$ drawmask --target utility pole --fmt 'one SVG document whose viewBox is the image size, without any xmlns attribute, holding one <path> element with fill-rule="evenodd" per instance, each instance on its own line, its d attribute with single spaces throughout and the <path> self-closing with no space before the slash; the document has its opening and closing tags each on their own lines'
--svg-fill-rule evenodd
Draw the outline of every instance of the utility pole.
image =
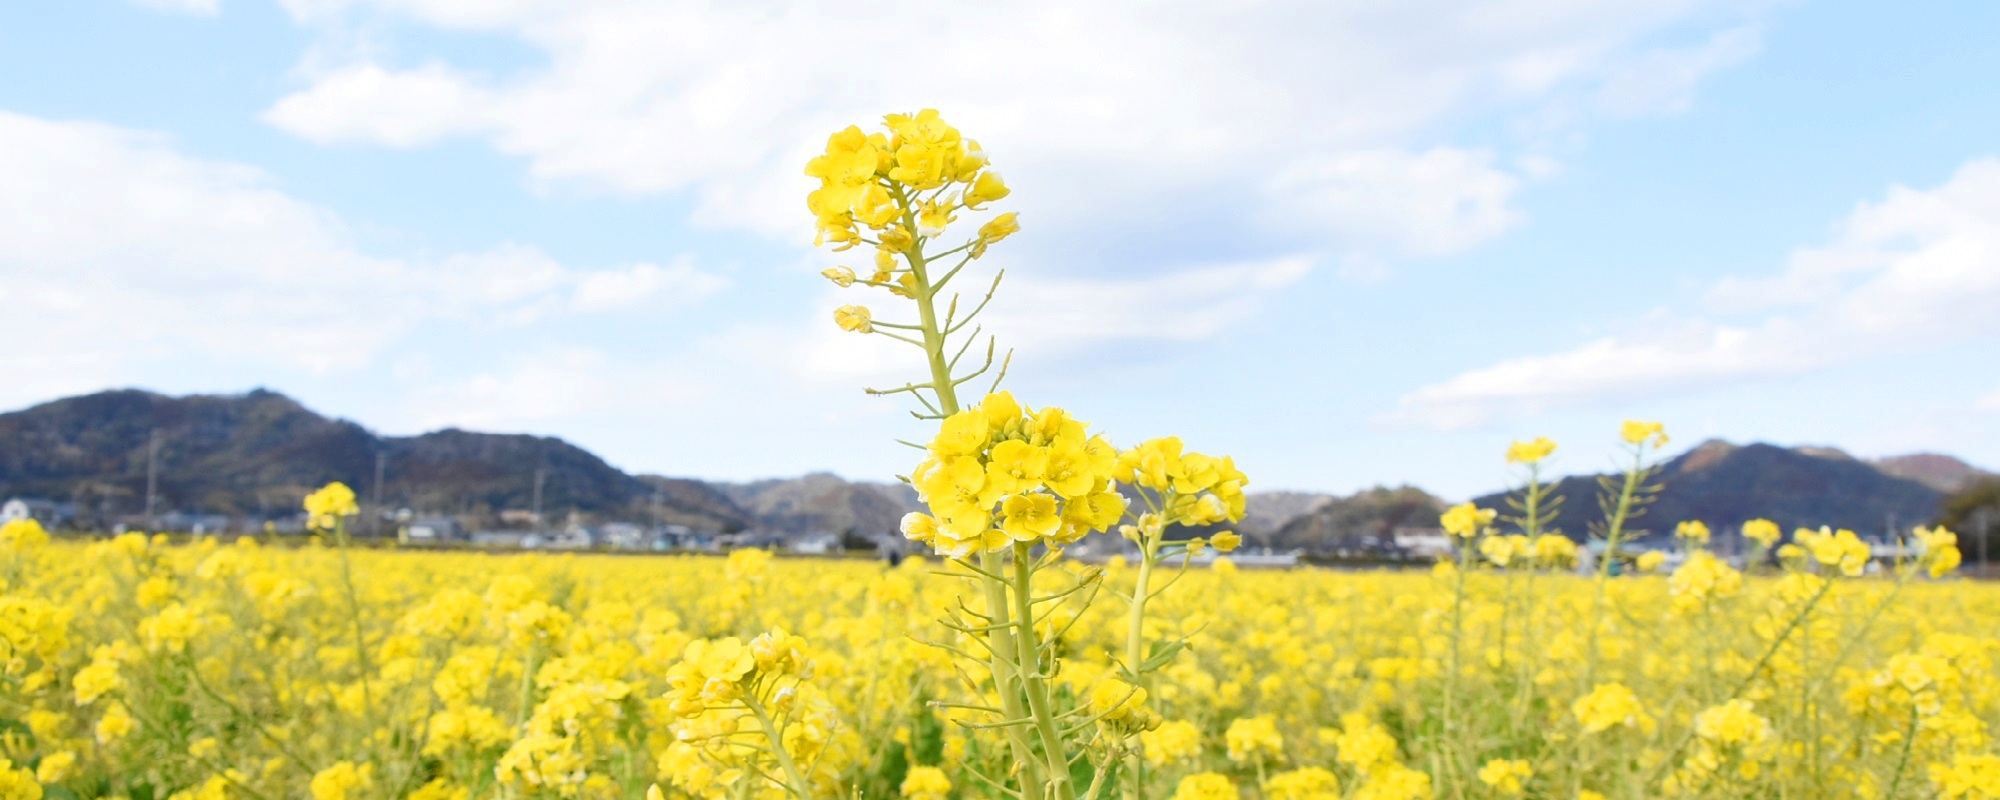
<svg viewBox="0 0 2000 800">
<path fill-rule="evenodd" d="M 532 497 L 532 515 L 537 532 L 543 528 L 542 510 L 542 504 L 543 486 L 546 475 L 546 468 L 538 468 L 535 472 Z"/>
<path fill-rule="evenodd" d="M 382 495 L 386 461 L 386 451 L 378 451 L 376 457 L 373 490 L 373 510 L 370 522 L 370 532 L 372 536 L 380 537 L 380 525 L 383 514 Z"/>
<path fill-rule="evenodd" d="M 154 429 L 149 433 L 148 446 L 146 492 L 144 512 L 146 520 L 146 525 L 149 530 L 157 528 L 155 514 L 157 459 L 160 441 L 158 430 Z"/>
<path fill-rule="evenodd" d="M 1975 514 L 1975 527 L 1977 531 L 1979 574 L 1982 578 L 1987 577 L 1988 557 L 1988 541 L 1991 537 L 1991 532 L 1988 527 L 1987 510 L 1981 507 Z"/>
</svg>

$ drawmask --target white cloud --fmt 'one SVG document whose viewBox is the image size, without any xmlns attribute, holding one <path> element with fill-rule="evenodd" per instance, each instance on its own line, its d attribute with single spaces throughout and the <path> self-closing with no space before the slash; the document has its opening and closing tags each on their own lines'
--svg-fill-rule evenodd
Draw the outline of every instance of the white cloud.
<svg viewBox="0 0 2000 800">
<path fill-rule="evenodd" d="M 2000 414 L 2000 388 L 1978 399 L 1977 406 L 1980 410 Z"/>
<path fill-rule="evenodd" d="M 0 111 L 0 209 L 0 258 L 11 344 L 0 360 L 10 378 L 0 390 L 0 403 L 18 403 L 126 379 L 135 365 L 174 356 L 255 363 L 322 373 L 360 367 L 427 320 L 450 320 L 479 325 L 526 323 L 550 314 L 589 312 L 649 302 L 673 302 L 712 293 L 721 284 L 684 263 L 665 268 L 642 264 L 600 273 L 564 267 L 532 247 L 511 244 L 434 259 L 388 258 L 362 252 L 333 213 L 277 190 L 267 176 L 242 165 L 189 158 L 157 136 L 92 123 L 52 121 Z M 670 297 L 677 287 L 696 287 L 680 297 Z"/>
<path fill-rule="evenodd" d="M 697 270 L 688 259 L 684 259 L 664 267 L 648 263 L 638 264 L 622 270 L 607 270 L 588 273 L 577 284 L 570 306 L 579 311 L 590 312 L 689 305 L 700 301 L 727 287 L 726 279 Z"/>
<path fill-rule="evenodd" d="M 1361 150 L 1295 163 L 1277 174 L 1271 182 L 1269 218 L 1294 228 L 1332 230 L 1351 250 L 1441 255 L 1459 252 L 1518 225 L 1523 216 L 1508 204 L 1522 182 L 1512 174 L 1493 168 L 1491 152 L 1436 147 L 1421 154 L 1392 150 Z"/>
<path fill-rule="evenodd" d="M 552 423 L 605 412 L 651 411 L 691 401 L 706 393 L 706 387 L 686 380 L 685 371 L 614 363 L 601 351 L 576 346 L 540 349 L 514 359 L 500 369 L 483 372 L 461 380 L 423 387 L 414 392 L 395 427 L 414 431 L 450 426 L 499 431 L 546 428 Z"/>
<path fill-rule="evenodd" d="M 491 99 L 481 90 L 469 84 L 467 77 L 440 63 L 394 74 L 375 65 L 361 64 L 319 78 L 310 90 L 283 98 L 266 113 L 266 120 L 316 142 L 367 141 L 398 147 L 415 146 L 450 135 L 476 132 L 484 125 L 483 114 Z M 369 108 L 367 116 L 355 117 L 342 112 L 361 106 Z"/>
<path fill-rule="evenodd" d="M 1689 47 L 1660 49 L 1646 54 L 1612 72 L 1604 82 L 1598 94 L 1599 103 L 1610 112 L 1628 115 L 1683 111 L 1691 104 L 1695 87 L 1709 74 L 1740 63 L 1754 55 L 1761 47 L 1760 33 L 1755 27 L 1741 26 L 1717 32 L 1708 41 Z"/>
<path fill-rule="evenodd" d="M 214 16 L 220 12 L 220 0 L 132 0 L 138 5 L 158 11 L 205 16 Z"/>
<path fill-rule="evenodd" d="M 535 178 L 637 193 L 686 192 L 697 198 L 696 221 L 797 237 L 802 233 L 800 164 L 832 129 L 931 104 L 988 144 L 1020 190 L 1013 202 L 1031 217 L 1096 229 L 1145 230 L 1163 216 L 1203 215 L 1227 226 L 1275 220 L 1331 253 L 1391 258 L 1452 252 L 1504 231 L 1520 219 L 1510 203 L 1521 181 L 1481 149 L 1436 146 L 1426 140 L 1469 113 L 1533 113 L 1546 106 L 1587 106 L 1594 96 L 1620 113 L 1680 107 L 1697 80 L 1754 50 L 1759 0 L 1523 0 L 1495 5 L 1439 0 L 1385 4 L 1273 3 L 1228 7 L 1189 1 L 1137 9 L 1117 4 L 935 4 L 882 2 L 859 8 L 812 5 L 440 0 L 287 0 L 295 17 L 337 39 L 383 15 L 449 29 L 511 35 L 546 55 L 546 64 L 500 75 L 475 72 L 421 55 L 418 67 L 398 68 L 377 53 L 303 68 L 308 85 L 269 108 L 268 122 L 312 141 L 414 146 L 463 135 L 524 159 Z M 883 43 L 938 43 L 893 69 L 873 52 Z M 1690 43 L 1670 39 L 1707 23 L 1723 30 Z"/>
<path fill-rule="evenodd" d="M 1988 158 L 1966 163 L 1944 185 L 1927 191 L 1894 186 L 1881 202 L 1861 205 L 1840 224 L 1831 244 L 1795 251 L 1785 271 L 1770 277 L 1724 279 L 1711 288 L 1706 302 L 1717 313 L 1762 311 L 1764 319 L 1744 324 L 1682 314 L 1660 314 L 1640 322 L 1634 332 L 1603 338 L 1564 353 L 1509 359 L 1406 394 L 1387 421 L 1447 428 L 1477 425 L 1505 413 L 1528 412 L 1581 401 L 1678 389 L 1711 382 L 1792 373 L 1883 353 L 1917 352 L 1993 335 L 2000 327 L 1992 309 L 2000 306 L 2000 160 Z"/>
<path fill-rule="evenodd" d="M 1197 341 L 1213 338 L 1254 313 L 1264 298 L 1299 281 L 1311 271 L 1312 261 L 1302 256 L 1270 260 L 1201 266 L 1137 279 L 1090 279 L 1011 276 L 993 307 L 991 326 L 1038 353 L 1087 349 L 1106 341 Z"/>
<path fill-rule="evenodd" d="M 1193 342 L 1216 338 L 1253 315 L 1265 298 L 1302 280 L 1313 269 L 1310 258 L 1288 257 L 1271 260 L 1200 266 L 1159 275 L 1128 279 L 1044 278 L 1009 273 L 991 306 L 975 323 L 999 334 L 1000 354 L 1009 348 L 1031 353 L 1044 365 L 1119 342 Z M 794 371 L 811 379 L 848 383 L 858 379 L 886 382 L 921 374 L 921 359 L 914 348 L 884 337 L 857 335 L 837 330 L 830 320 L 835 306 L 864 301 L 852 289 L 828 293 L 812 328 L 796 339 L 771 341 L 762 349 L 783 354 Z M 990 281 L 974 277 L 961 289 L 960 315 L 970 311 L 984 295 Z M 965 373 L 984 355 L 984 337 L 965 356 Z M 879 315 L 894 319 L 902 304 L 870 303 Z"/>
</svg>

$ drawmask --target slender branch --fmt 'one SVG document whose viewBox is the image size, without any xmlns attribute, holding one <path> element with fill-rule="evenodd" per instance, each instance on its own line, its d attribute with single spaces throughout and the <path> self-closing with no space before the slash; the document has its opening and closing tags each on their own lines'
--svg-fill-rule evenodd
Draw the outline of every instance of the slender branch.
<svg viewBox="0 0 2000 800">
<path fill-rule="evenodd" d="M 985 296 L 975 308 L 956 326 L 947 327 L 945 332 L 947 335 L 955 333 L 960 329 L 974 320 L 987 306 L 993 298 L 1006 271 L 1002 270 L 995 274 L 994 278 Z"/>
<path fill-rule="evenodd" d="M 881 330 L 873 330 L 873 334 L 883 336 L 921 348 L 926 348 L 922 342 L 907 337 Z"/>
<path fill-rule="evenodd" d="M 886 396 L 905 392 L 914 394 L 919 390 L 934 389 L 931 383 L 910 383 L 901 387 L 889 389 L 864 388 L 865 393 L 876 396 Z"/>
<path fill-rule="evenodd" d="M 966 383 L 990 370 L 993 364 L 993 358 L 997 341 L 994 337 L 989 337 L 989 345 L 983 365 L 977 370 L 951 382 L 951 386 L 955 388 L 959 385 Z"/>
<path fill-rule="evenodd" d="M 941 288 L 950 282 L 951 279 L 957 275 L 960 270 L 972 260 L 968 252 L 958 263 L 951 268 L 937 281 L 933 285 L 934 289 Z M 947 251 L 940 254 L 935 258 L 941 258 L 955 251 Z"/>
<path fill-rule="evenodd" d="M 880 320 L 875 320 L 871 319 L 870 324 L 875 327 L 884 327 L 903 330 L 908 330 L 922 332 L 922 326 L 903 323 L 893 323 Z"/>
<path fill-rule="evenodd" d="M 955 371 L 958 363 L 969 349 L 972 344 L 977 340 L 979 333 L 983 331 L 983 327 L 975 327 L 973 334 L 965 337 L 960 347 L 948 363 L 948 371 Z"/>
<path fill-rule="evenodd" d="M 997 391 L 998 386 L 1005 377 L 1011 364 L 1011 357 L 1013 354 L 1011 347 L 1006 356 L 1003 360 L 1000 371 L 996 377 L 992 386 L 988 392 Z"/>
</svg>

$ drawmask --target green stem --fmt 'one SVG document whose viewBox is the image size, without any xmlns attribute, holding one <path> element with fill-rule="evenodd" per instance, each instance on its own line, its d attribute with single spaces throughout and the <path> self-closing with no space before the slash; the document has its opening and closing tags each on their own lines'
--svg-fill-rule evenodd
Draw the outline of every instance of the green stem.
<svg viewBox="0 0 2000 800">
<path fill-rule="evenodd" d="M 534 675 L 539 666 L 540 654 L 540 641 L 530 640 L 528 655 L 524 660 L 522 676 L 518 684 L 517 709 L 515 728 L 518 729 L 527 722 L 534 707 L 533 686 Z"/>
<path fill-rule="evenodd" d="M 1141 558 L 1130 604 L 1125 657 L 1128 670 L 1132 673 L 1134 685 L 1144 688 L 1150 683 L 1140 671 L 1146 657 L 1144 630 L 1145 609 L 1151 591 L 1150 578 L 1157 555 L 1158 540 L 1142 535 Z M 1145 795 L 1145 764 L 1143 746 L 1127 756 L 1127 768 L 1132 777 L 1127 783 L 1126 796 L 1132 800 L 1143 800 Z"/>
<path fill-rule="evenodd" d="M 1021 542 L 1014 545 L 1013 557 L 1014 575 L 1013 595 L 1018 632 L 1016 639 L 1018 654 L 1015 663 L 1023 679 L 1022 684 L 1046 760 L 1047 777 L 1058 800 L 1074 800 L 1076 793 L 1068 768 L 1068 751 L 1055 717 L 1046 679 L 1040 673 L 1040 643 L 1034 628 L 1032 572 L 1033 559 L 1029 543 Z"/>
<path fill-rule="evenodd" d="M 1456 706 L 1461 667 L 1461 641 L 1463 637 L 1463 612 L 1467 570 L 1470 564 L 1470 555 L 1475 537 L 1466 537 L 1458 546 L 1458 562 L 1454 590 L 1449 674 L 1447 675 L 1444 717 L 1442 727 L 1444 746 L 1455 750 L 1447 760 L 1447 766 L 1452 770 L 1454 786 L 1461 766 L 1459 756 L 1455 751 L 1460 743 L 1457 734 L 1457 711 Z"/>
<path fill-rule="evenodd" d="M 1005 569 L 999 552 L 981 553 L 982 585 L 987 611 L 995 627 L 987 633 L 988 664 L 1006 719 L 1021 719 L 1025 714 L 1022 692 L 1024 685 L 1013 657 L 1016 646 L 1012 632 L 1006 626 L 1009 615 L 1005 583 L 994 577 Z M 922 342 L 939 411 L 946 416 L 958 413 L 961 409 L 946 355 L 947 345 L 935 305 L 936 288 L 930 282 L 920 240 L 904 254 L 916 283 L 913 298 L 918 308 Z M 1018 725 L 1004 728 L 1014 757 L 1022 772 L 1019 782 L 1022 800 L 1042 800 L 1042 780 L 1026 733 Z M 909 232 L 916 232 L 916 219 L 907 195 L 899 185 L 891 185 L 891 193 L 905 209 L 903 224 Z"/>
<path fill-rule="evenodd" d="M 1912 751 L 1914 742 L 1919 726 L 1919 714 L 1913 699 L 1909 723 L 1906 728 L 1902 750 L 1888 790 L 1884 796 L 1885 800 L 1894 800 L 1899 789 Z"/>
<path fill-rule="evenodd" d="M 1596 593 L 1588 639 L 1588 661 L 1586 683 L 1592 686 L 1596 684 L 1600 658 L 1599 640 L 1604 618 L 1604 611 L 1608 601 L 1608 582 L 1610 565 L 1617 555 L 1624 527 L 1629 515 L 1632 502 L 1644 474 L 1643 464 L 1644 444 L 1635 447 L 1633 466 L 1627 471 L 1615 509 L 1607 529 L 1605 554 L 1597 566 Z"/>
<path fill-rule="evenodd" d="M 786 775 L 787 783 L 786 788 L 793 795 L 800 798 L 810 798 L 811 785 L 783 745 L 782 734 L 762 705 L 754 695 L 745 699 L 744 706 L 749 709 L 761 727 L 770 746 L 770 751 Z"/>
<path fill-rule="evenodd" d="M 1820 787 L 1821 777 L 1821 738 L 1819 722 L 1818 706 L 1814 693 L 1807 692 L 1802 694 L 1803 709 L 1808 723 L 1809 777 L 1812 789 L 1816 794 Z M 1812 627 L 1808 622 L 1803 626 L 1801 646 L 1801 673 L 1810 676 L 1814 674 L 1812 659 Z"/>
<path fill-rule="evenodd" d="M 377 708 L 373 701 L 370 679 L 373 671 L 363 633 L 362 614 L 357 590 L 352 575 L 349 541 L 344 518 L 336 518 L 335 529 L 339 550 L 342 582 L 349 607 L 349 613 L 360 675 L 360 683 L 364 706 L 364 722 L 368 726 L 367 738 L 372 738 L 377 728 Z"/>
</svg>

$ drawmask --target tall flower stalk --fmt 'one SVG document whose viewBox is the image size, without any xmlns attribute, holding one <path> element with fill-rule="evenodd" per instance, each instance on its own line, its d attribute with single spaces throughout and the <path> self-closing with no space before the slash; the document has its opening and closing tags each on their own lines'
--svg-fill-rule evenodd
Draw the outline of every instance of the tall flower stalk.
<svg viewBox="0 0 2000 800">
<path fill-rule="evenodd" d="M 1162 589 L 1150 586 L 1156 565 L 1168 553 L 1190 554 L 1206 542 L 1167 542 L 1171 527 L 1209 525 L 1242 518 L 1246 477 L 1228 460 L 1185 451 L 1179 439 L 1156 439 L 1122 452 L 1060 407 L 1028 408 L 998 388 L 1012 360 L 989 335 L 978 367 L 960 365 L 985 332 L 974 324 L 996 293 L 1004 273 L 996 271 L 978 302 L 965 305 L 953 282 L 992 246 L 1020 230 L 1014 212 L 990 213 L 987 207 L 1012 193 L 979 147 L 931 110 L 885 117 L 885 132 L 867 133 L 854 126 L 835 133 L 805 172 L 821 183 L 808 197 L 822 244 L 838 252 L 873 247 L 867 274 L 843 264 L 821 274 L 838 286 L 882 289 L 914 306 L 914 321 L 886 321 L 864 304 L 841 305 L 833 315 L 843 330 L 886 337 L 922 351 L 927 379 L 868 393 L 913 396 L 921 407 L 914 415 L 938 426 L 928 443 L 905 442 L 925 452 L 907 478 L 931 512 L 910 514 L 902 523 L 905 536 L 950 560 L 982 600 L 976 607 L 962 603 L 943 620 L 978 651 L 953 647 L 985 673 L 982 690 L 997 694 L 997 706 L 959 705 L 990 717 L 965 724 L 1004 735 L 1018 774 L 983 778 L 1026 800 L 1093 798 L 1105 790 L 1120 763 L 1128 766 L 1127 787 L 1137 781 L 1136 734 L 1160 721 L 1144 707 L 1146 677 L 1179 649 L 1170 642 L 1142 651 L 1146 600 Z M 1140 585 L 1130 595 L 1132 623 L 1123 675 L 1107 677 L 1089 692 L 1089 703 L 1066 701 L 1053 687 L 1062 632 L 1047 625 L 1055 608 L 1068 603 L 1074 620 L 1095 595 L 1101 572 L 1083 570 L 1069 591 L 1037 596 L 1037 574 L 1064 568 L 1063 550 L 1130 520 L 1127 536 L 1141 551 Z M 971 236 L 948 237 L 962 217 L 992 214 Z M 969 404 L 961 388 L 977 380 L 987 385 L 983 399 Z M 1148 511 L 1130 510 L 1122 485 L 1146 499 Z M 1086 785 L 1072 775 L 1086 757 L 1096 766 Z M 1235 544 L 1230 533 L 1215 537 L 1218 546 Z"/>
<path fill-rule="evenodd" d="M 1603 492 L 1598 500 L 1606 518 L 1603 534 L 1604 552 L 1596 566 L 1596 590 L 1588 636 L 1587 686 L 1596 684 L 1601 655 L 1600 639 L 1609 602 L 1608 590 L 1611 565 L 1618 556 L 1630 521 L 1643 512 L 1644 507 L 1660 489 L 1651 483 L 1657 467 L 1647 465 L 1647 457 L 1669 442 L 1661 423 L 1626 420 L 1621 429 L 1621 437 L 1628 447 L 1631 458 L 1621 477 L 1600 479 Z"/>
</svg>

